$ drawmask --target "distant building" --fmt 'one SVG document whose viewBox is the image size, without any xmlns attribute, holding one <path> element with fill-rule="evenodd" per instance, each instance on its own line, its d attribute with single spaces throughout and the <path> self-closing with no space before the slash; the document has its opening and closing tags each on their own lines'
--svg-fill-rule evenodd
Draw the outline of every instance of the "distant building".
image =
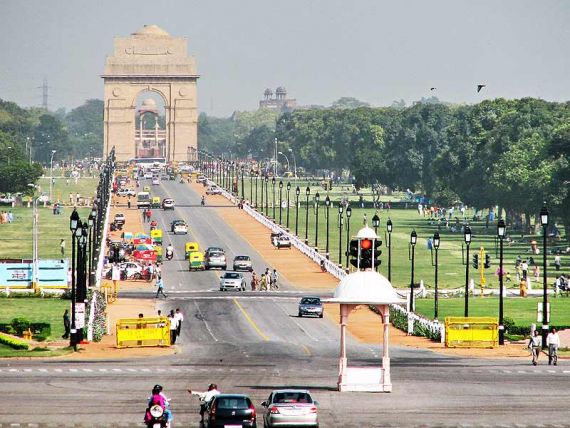
<svg viewBox="0 0 570 428">
<path fill-rule="evenodd" d="M 269 88 L 264 91 L 264 99 L 259 101 L 259 108 L 261 109 L 265 108 L 282 112 L 290 112 L 294 110 L 297 106 L 296 99 L 287 99 L 287 90 L 283 87 L 278 87 L 275 91 L 275 98 L 273 97 L 274 95 L 273 91 Z"/>
</svg>

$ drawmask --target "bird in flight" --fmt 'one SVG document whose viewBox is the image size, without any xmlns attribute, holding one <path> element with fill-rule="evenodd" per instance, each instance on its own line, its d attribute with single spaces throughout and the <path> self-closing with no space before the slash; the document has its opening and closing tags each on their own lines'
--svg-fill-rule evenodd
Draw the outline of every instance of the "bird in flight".
<svg viewBox="0 0 570 428">
<path fill-rule="evenodd" d="M 478 84 L 477 87 L 477 93 L 479 93 L 480 92 L 482 88 L 486 87 L 486 85 L 484 84 Z"/>
</svg>

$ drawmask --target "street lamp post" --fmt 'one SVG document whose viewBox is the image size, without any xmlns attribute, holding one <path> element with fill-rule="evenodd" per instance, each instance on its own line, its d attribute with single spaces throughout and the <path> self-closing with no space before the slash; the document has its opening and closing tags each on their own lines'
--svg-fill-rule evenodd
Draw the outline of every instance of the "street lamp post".
<svg viewBox="0 0 570 428">
<path fill-rule="evenodd" d="M 290 182 L 288 182 L 286 187 L 287 189 L 287 204 L 286 223 L 286 227 L 289 232 L 289 216 L 290 194 L 291 186 Z"/>
<path fill-rule="evenodd" d="M 268 216 L 269 209 L 268 204 L 268 193 L 269 179 L 267 175 L 265 178 L 265 215 Z"/>
<path fill-rule="evenodd" d="M 296 161 L 294 153 L 292 148 L 289 148 L 289 153 L 290 151 L 293 157 L 294 165 L 294 172 L 295 184 L 297 179 L 297 174 Z"/>
<path fill-rule="evenodd" d="M 285 157 L 285 158 L 287 162 L 287 169 L 288 173 L 290 171 L 290 167 L 288 158 L 283 152 L 279 151 L 278 154 L 279 154 Z"/>
<path fill-rule="evenodd" d="M 275 177 L 276 176 L 272 177 L 272 206 L 273 204 L 272 211 L 272 217 L 274 221 L 276 219 L 275 200 L 275 187 L 276 181 Z"/>
<path fill-rule="evenodd" d="M 318 247 L 318 232 L 319 220 L 318 216 L 319 212 L 319 204 L 320 196 L 318 192 L 317 192 L 315 196 L 315 212 L 316 216 L 315 233 L 315 247 L 319 248 Z"/>
<path fill-rule="evenodd" d="M 468 305 L 469 307 L 469 283 L 468 285 L 469 279 L 469 253 L 470 245 L 472 237 L 470 228 L 467 224 L 464 228 L 464 241 L 466 245 L 466 267 L 465 286 L 465 290 L 464 313 L 464 317 L 468 317 L 469 310 Z"/>
<path fill-rule="evenodd" d="M 350 220 L 352 212 L 352 210 L 350 206 L 349 205 L 346 209 L 347 224 L 346 231 L 346 253 L 345 251 L 346 257 L 346 268 L 349 268 L 349 256 L 350 236 Z"/>
<path fill-rule="evenodd" d="M 342 266 L 342 247 L 343 217 L 343 205 L 339 204 L 338 212 L 339 216 L 339 241 L 338 260 L 338 264 Z"/>
<path fill-rule="evenodd" d="M 503 267 L 503 241 L 505 237 L 506 227 L 505 223 L 503 219 L 499 219 L 497 226 L 497 233 L 499 240 L 499 286 L 500 290 L 499 299 L 499 345 L 504 345 L 504 318 L 503 283 L 503 278 L 504 274 Z"/>
<path fill-rule="evenodd" d="M 244 180 L 245 165 L 243 163 L 241 166 L 241 187 L 242 199 L 246 200 L 245 199 Z"/>
<path fill-rule="evenodd" d="M 91 287 L 92 283 L 91 277 L 92 263 L 92 232 L 94 221 L 94 217 L 92 213 L 92 211 L 89 215 L 88 220 L 88 247 L 87 245 L 89 255 L 88 262 L 88 270 L 89 274 L 87 279 L 89 287 Z"/>
<path fill-rule="evenodd" d="M 53 178 L 53 159 L 54 155 L 56 152 L 56 150 L 52 150 L 50 160 L 50 179 L 49 194 L 49 198 L 51 204 L 52 198 Z"/>
<path fill-rule="evenodd" d="M 329 211 L 331 203 L 329 196 L 327 195 L 325 199 L 326 213 L 326 258 L 330 260 L 329 245 Z"/>
<path fill-rule="evenodd" d="M 549 326 L 548 312 L 547 279 L 547 231 L 549 220 L 549 213 L 545 204 L 540 211 L 540 221 L 543 228 L 543 294 L 542 317 L 542 347 L 545 348 L 547 347 L 546 343 L 546 339 L 548 334 Z"/>
<path fill-rule="evenodd" d="M 255 209 L 258 210 L 258 183 L 259 175 L 256 175 L 255 178 Z"/>
<path fill-rule="evenodd" d="M 389 217 L 386 223 L 386 226 L 388 234 L 388 244 L 387 242 L 388 250 L 388 279 L 391 283 L 391 235 L 393 226 L 392 222 L 390 218 Z"/>
<path fill-rule="evenodd" d="M 307 186 L 306 189 L 306 211 L 305 238 L 305 242 L 307 245 L 308 241 L 308 209 L 309 203 L 310 187 Z"/>
<path fill-rule="evenodd" d="M 279 223 L 281 226 L 282 222 L 282 195 L 283 183 L 281 179 L 279 182 Z"/>
<path fill-rule="evenodd" d="M 437 321 L 438 319 L 438 252 L 440 244 L 440 235 L 436 230 L 433 237 L 433 246 L 435 250 L 435 288 L 434 311 L 434 320 Z"/>
<path fill-rule="evenodd" d="M 380 224 L 380 218 L 376 212 L 372 219 L 372 223 L 376 234 L 377 234 L 378 228 Z"/>
<path fill-rule="evenodd" d="M 410 303 L 409 308 L 410 312 L 414 312 L 415 307 L 414 302 L 414 275 L 415 253 L 415 246 L 417 242 L 417 234 L 415 230 L 413 230 L 410 235 L 411 253 L 411 272 L 410 295 L 410 300 L 409 298 Z"/>
<path fill-rule="evenodd" d="M 296 208 L 296 212 L 295 231 L 295 235 L 298 236 L 298 219 L 299 203 L 300 189 L 297 185 L 295 192 L 296 198 L 296 205 L 295 203 Z"/>
<path fill-rule="evenodd" d="M 250 170 L 250 204 L 253 204 L 253 172 L 254 171 Z"/>
<path fill-rule="evenodd" d="M 70 230 L 72 233 L 72 251 L 71 284 L 71 299 L 72 309 L 71 326 L 70 345 L 77 351 L 76 334 L 75 312 L 76 294 L 76 234 L 78 229 L 80 229 L 80 219 L 76 209 L 75 208 L 70 216 Z"/>
</svg>

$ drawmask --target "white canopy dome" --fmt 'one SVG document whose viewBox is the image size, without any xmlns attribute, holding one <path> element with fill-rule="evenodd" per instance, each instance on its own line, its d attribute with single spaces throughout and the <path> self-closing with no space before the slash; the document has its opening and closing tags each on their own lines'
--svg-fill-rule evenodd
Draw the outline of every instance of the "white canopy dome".
<svg viewBox="0 0 570 428">
<path fill-rule="evenodd" d="M 358 271 L 348 275 L 339 283 L 334 292 L 333 298 L 323 300 L 324 303 L 361 304 L 396 304 L 405 303 L 405 300 L 399 298 L 391 284 L 383 275 L 373 271 Z"/>
</svg>

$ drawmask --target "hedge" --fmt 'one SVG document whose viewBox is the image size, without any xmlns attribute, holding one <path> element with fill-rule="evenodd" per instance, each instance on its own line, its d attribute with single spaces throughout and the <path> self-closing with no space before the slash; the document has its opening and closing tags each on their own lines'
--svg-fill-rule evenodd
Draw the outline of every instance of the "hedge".
<svg viewBox="0 0 570 428">
<path fill-rule="evenodd" d="M 9 323 L 0 323 L 0 331 L 8 334 L 17 335 L 22 335 L 23 331 L 30 329 L 32 332 L 34 339 L 39 341 L 43 341 L 47 339 L 51 334 L 51 323 L 30 322 L 25 319 L 20 318 L 16 318 Z"/>
<path fill-rule="evenodd" d="M 29 350 L 29 344 L 26 342 L 17 338 L 14 338 L 10 336 L 0 333 L 0 343 L 8 346 L 14 349 Z"/>
</svg>

